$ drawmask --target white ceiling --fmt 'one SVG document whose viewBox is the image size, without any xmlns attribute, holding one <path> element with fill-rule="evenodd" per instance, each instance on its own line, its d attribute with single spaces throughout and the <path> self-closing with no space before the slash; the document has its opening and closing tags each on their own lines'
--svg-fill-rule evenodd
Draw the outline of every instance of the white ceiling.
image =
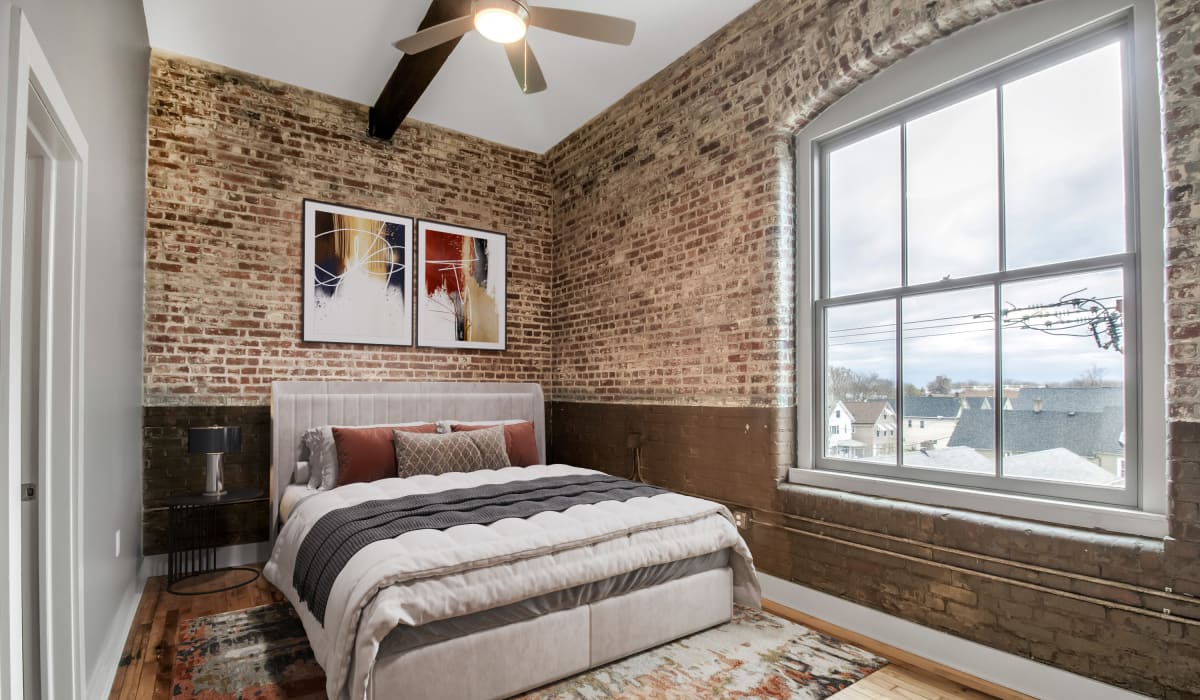
<svg viewBox="0 0 1200 700">
<path fill-rule="evenodd" d="M 754 0 L 536 0 L 534 4 L 610 14 L 637 21 L 637 34 L 632 47 L 613 46 L 532 28 L 528 36 L 550 85 L 544 93 L 522 95 L 501 48 L 472 31 L 463 39 L 412 112 L 410 117 L 541 154 L 755 3 Z M 415 31 L 428 8 L 429 0 L 143 0 L 152 46 L 370 105 L 374 103 L 400 57 L 390 43 Z"/>
</svg>

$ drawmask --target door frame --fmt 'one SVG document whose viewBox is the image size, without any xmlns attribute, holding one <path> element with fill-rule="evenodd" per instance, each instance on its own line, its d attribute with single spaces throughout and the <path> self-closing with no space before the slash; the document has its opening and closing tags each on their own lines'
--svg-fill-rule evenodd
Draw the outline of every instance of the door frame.
<svg viewBox="0 0 1200 700">
<path fill-rule="evenodd" d="M 85 690 L 82 624 L 82 512 L 80 455 L 83 432 L 83 297 L 88 147 L 82 130 L 23 11 L 7 0 L 0 0 L 0 34 L 8 48 L 0 51 L 0 235 L 0 330 L 14 328 L 31 304 L 42 311 L 38 490 L 39 510 L 39 572 L 42 692 L 44 697 L 81 697 Z M 23 697 L 21 569 L 21 441 L 23 433 L 21 394 L 23 348 L 20 333 L 0 334 L 0 451 L 5 463 L 0 491 L 0 568 L 0 625 L 0 696 Z M 44 213 L 41 299 L 24 299 L 25 173 L 30 137 L 37 141 L 36 150 L 48 154 L 45 184 L 51 191 Z"/>
</svg>

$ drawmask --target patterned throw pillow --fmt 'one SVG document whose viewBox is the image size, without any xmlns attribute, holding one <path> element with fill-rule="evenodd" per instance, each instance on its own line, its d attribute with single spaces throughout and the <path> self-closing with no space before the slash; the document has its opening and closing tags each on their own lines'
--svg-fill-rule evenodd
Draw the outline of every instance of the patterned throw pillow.
<svg viewBox="0 0 1200 700">
<path fill-rule="evenodd" d="M 511 465 L 524 467 L 539 464 L 540 460 L 534 424 L 529 421 L 498 423 L 480 425 L 465 423 L 457 423 L 451 425 L 453 432 L 466 432 L 487 429 L 500 425 L 504 429 L 507 455 Z"/>
<path fill-rule="evenodd" d="M 467 472 L 486 469 L 498 469 L 510 466 L 507 455 L 503 427 L 497 427 L 493 429 L 445 434 L 417 434 L 398 431 L 393 433 L 397 466 L 397 474 L 401 477 L 452 472 Z"/>
</svg>

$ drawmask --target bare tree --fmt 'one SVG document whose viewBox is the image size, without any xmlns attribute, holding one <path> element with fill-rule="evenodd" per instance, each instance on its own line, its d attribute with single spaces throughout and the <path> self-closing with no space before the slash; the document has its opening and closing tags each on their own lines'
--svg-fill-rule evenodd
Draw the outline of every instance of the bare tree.
<svg viewBox="0 0 1200 700">
<path fill-rule="evenodd" d="M 895 397 L 895 384 L 893 380 L 881 377 L 875 372 L 860 372 L 844 367 L 831 366 L 828 371 L 827 378 L 827 390 L 830 400 L 857 401 L 864 401 L 878 399 L 890 399 Z"/>
<path fill-rule="evenodd" d="M 954 383 L 949 377 L 942 375 L 937 375 L 934 380 L 930 381 L 926 386 L 930 395 L 949 395 L 952 391 L 954 387 Z"/>
<path fill-rule="evenodd" d="M 1105 381 L 1106 370 L 1098 365 L 1093 364 L 1092 367 L 1084 371 L 1065 385 L 1069 387 L 1078 387 L 1085 388 L 1110 386 L 1114 384 Z"/>
</svg>

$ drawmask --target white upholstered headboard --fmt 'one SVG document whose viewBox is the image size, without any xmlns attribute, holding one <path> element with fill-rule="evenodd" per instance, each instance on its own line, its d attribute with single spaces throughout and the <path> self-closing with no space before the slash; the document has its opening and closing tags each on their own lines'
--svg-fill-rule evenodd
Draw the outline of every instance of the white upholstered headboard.
<svg viewBox="0 0 1200 700">
<path fill-rule="evenodd" d="M 534 423 L 540 461 L 546 462 L 544 397 L 540 385 L 531 383 L 391 382 L 361 382 L 347 381 L 317 382 L 285 381 L 272 383 L 272 430 L 271 529 L 273 541 L 278 519 L 279 503 L 285 487 L 291 483 L 300 450 L 301 437 L 309 428 L 327 425 L 349 426 L 422 421 L 455 420 L 466 421 L 524 419 Z"/>
</svg>

